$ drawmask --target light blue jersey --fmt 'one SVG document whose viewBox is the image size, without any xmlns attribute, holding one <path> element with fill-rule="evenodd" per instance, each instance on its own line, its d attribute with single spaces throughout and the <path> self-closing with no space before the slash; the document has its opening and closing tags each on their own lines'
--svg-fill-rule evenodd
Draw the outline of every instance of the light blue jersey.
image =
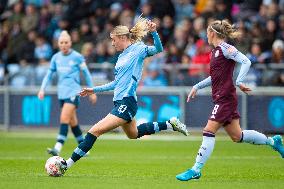
<svg viewBox="0 0 284 189">
<path fill-rule="evenodd" d="M 114 94 L 113 101 L 121 100 L 125 97 L 133 96 L 137 100 L 136 91 L 137 87 L 142 75 L 144 59 L 149 56 L 152 56 L 158 53 L 163 51 L 163 47 L 157 32 L 152 32 L 153 37 L 155 46 L 146 46 L 143 42 L 139 42 L 132 44 L 125 49 L 119 56 L 115 68 L 115 80 L 107 84 L 93 88 L 95 93 L 105 91 L 114 90 Z"/>
<path fill-rule="evenodd" d="M 76 51 L 72 50 L 71 49 L 69 54 L 65 55 L 61 52 L 54 54 L 50 62 L 50 67 L 43 81 L 41 86 L 41 90 L 45 90 L 46 87 L 48 83 L 51 79 L 54 72 L 57 72 L 58 76 L 58 83 L 57 85 L 58 89 L 57 91 L 58 95 L 58 99 L 65 99 L 76 96 L 80 91 L 81 90 L 80 81 L 80 71 L 81 69 L 86 80 L 86 82 L 89 87 L 93 87 L 93 85 L 90 73 L 86 65 L 84 57 L 79 53 Z"/>
</svg>

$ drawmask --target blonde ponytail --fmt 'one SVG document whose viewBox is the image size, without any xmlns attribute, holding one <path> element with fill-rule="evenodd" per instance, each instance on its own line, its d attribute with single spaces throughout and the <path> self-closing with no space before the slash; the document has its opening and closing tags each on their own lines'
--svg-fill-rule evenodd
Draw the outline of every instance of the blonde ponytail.
<svg viewBox="0 0 284 189">
<path fill-rule="evenodd" d="M 120 25 L 115 27 L 111 33 L 110 34 L 110 35 L 119 36 L 126 35 L 131 41 L 133 43 L 140 41 L 141 41 L 144 36 L 146 36 L 149 31 L 147 24 L 147 19 L 140 16 L 137 21 L 135 25 L 129 30 L 130 29 L 126 26 Z"/>
<path fill-rule="evenodd" d="M 227 38 L 234 39 L 239 37 L 240 33 L 237 29 L 226 20 L 215 20 L 217 21 L 213 21 L 208 27 L 210 30 L 216 33 L 218 37 L 222 39 Z"/>
<path fill-rule="evenodd" d="M 130 31 L 131 35 L 131 39 L 134 43 L 135 42 L 141 41 L 144 36 L 146 36 L 149 31 L 147 24 L 147 19 L 140 17 L 139 16 L 138 20 L 134 26 Z"/>
</svg>

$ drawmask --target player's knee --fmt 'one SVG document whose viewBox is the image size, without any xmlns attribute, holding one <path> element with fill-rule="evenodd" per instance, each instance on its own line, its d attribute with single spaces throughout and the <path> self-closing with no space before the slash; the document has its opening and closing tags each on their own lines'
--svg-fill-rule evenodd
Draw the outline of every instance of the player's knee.
<svg viewBox="0 0 284 189">
<path fill-rule="evenodd" d="M 62 123 L 66 123 L 71 124 L 71 118 L 68 116 L 64 116 L 64 115 L 60 117 L 60 122 Z"/>
<path fill-rule="evenodd" d="M 135 135 L 132 135 L 128 136 L 130 135 L 126 136 L 130 139 L 137 139 L 137 135 L 133 136 Z"/>
<path fill-rule="evenodd" d="M 88 132 L 96 136 L 97 137 L 98 137 L 104 134 L 105 133 L 104 130 L 103 130 L 98 127 L 96 127 L 96 125 L 92 127 Z"/>
<path fill-rule="evenodd" d="M 233 142 L 239 142 L 241 139 L 241 135 L 232 135 L 230 136 Z"/>
<path fill-rule="evenodd" d="M 70 126 L 73 127 L 77 126 L 78 124 L 78 122 L 71 120 L 70 122 Z"/>
</svg>

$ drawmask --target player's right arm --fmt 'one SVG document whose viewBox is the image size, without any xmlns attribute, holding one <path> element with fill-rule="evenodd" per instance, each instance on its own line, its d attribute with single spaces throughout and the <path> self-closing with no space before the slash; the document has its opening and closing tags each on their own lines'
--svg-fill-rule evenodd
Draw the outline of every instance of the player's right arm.
<svg viewBox="0 0 284 189">
<path fill-rule="evenodd" d="M 50 62 L 50 69 L 49 67 L 48 71 L 45 76 L 42 82 L 41 87 L 38 93 L 38 97 L 39 99 L 43 99 L 45 94 L 44 92 L 47 85 L 51 79 L 53 74 L 56 70 L 56 67 L 55 60 L 54 56 L 53 56 Z"/>
<path fill-rule="evenodd" d="M 113 81 L 104 85 L 98 86 L 91 88 L 83 88 L 81 92 L 78 94 L 83 97 L 91 95 L 99 92 L 103 92 L 107 91 L 114 90 L 117 82 L 116 80 Z"/>
<path fill-rule="evenodd" d="M 195 97 L 198 90 L 206 87 L 211 85 L 212 84 L 211 77 L 210 75 L 209 77 L 208 77 L 200 82 L 193 86 L 189 94 L 188 93 L 187 102 L 191 101 L 190 100 L 190 98 L 194 98 Z"/>
</svg>

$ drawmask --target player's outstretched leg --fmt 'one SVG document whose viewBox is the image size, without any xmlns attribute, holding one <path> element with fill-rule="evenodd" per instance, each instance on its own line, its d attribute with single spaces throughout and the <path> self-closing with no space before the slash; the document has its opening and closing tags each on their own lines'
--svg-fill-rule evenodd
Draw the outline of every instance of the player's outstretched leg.
<svg viewBox="0 0 284 189">
<path fill-rule="evenodd" d="M 74 151 L 72 154 L 71 158 L 70 158 L 66 161 L 67 165 L 67 168 L 69 168 L 77 161 L 81 158 L 85 156 L 87 152 L 91 149 L 95 142 L 97 138 L 96 136 L 88 132 L 85 137 L 84 139 Z"/>
<path fill-rule="evenodd" d="M 261 133 L 254 130 L 243 130 L 242 133 L 242 137 L 240 141 L 241 142 L 250 143 L 256 145 L 268 145 L 272 147 L 275 151 L 279 152 L 282 158 L 284 158 L 284 153 L 283 140 L 281 136 L 280 135 L 276 135 L 272 137 L 268 137 Z"/>
<path fill-rule="evenodd" d="M 171 125 L 174 131 L 177 131 L 185 135 L 186 136 L 190 135 L 189 134 L 188 129 L 187 131 L 186 125 L 181 122 L 177 117 L 172 117 L 169 121 L 169 122 Z"/>
<path fill-rule="evenodd" d="M 54 156 L 58 156 L 63 146 L 65 141 L 66 141 L 68 132 L 68 124 L 62 123 L 60 126 L 60 128 L 59 133 L 57 137 L 57 141 L 54 147 L 55 148 L 47 148 L 47 153 L 52 155 Z"/>
<path fill-rule="evenodd" d="M 154 122 L 144 123 L 140 125 L 137 127 L 138 131 L 138 135 L 137 138 L 139 138 L 145 135 L 149 135 L 160 132 L 162 130 L 166 130 L 170 128 L 171 128 L 175 131 L 181 132 L 182 133 L 187 136 L 188 134 L 188 132 L 185 125 L 182 123 L 181 123 L 179 119 L 175 117 L 174 117 L 169 120 L 164 122 Z"/>
<path fill-rule="evenodd" d="M 79 145 L 82 141 L 83 143 L 84 138 L 82 132 L 82 131 L 79 125 L 75 125 L 77 126 L 71 127 L 72 133 L 73 131 L 74 136 L 76 139 Z M 85 155 L 86 156 L 88 156 L 90 154 L 89 150 Z"/>
</svg>

